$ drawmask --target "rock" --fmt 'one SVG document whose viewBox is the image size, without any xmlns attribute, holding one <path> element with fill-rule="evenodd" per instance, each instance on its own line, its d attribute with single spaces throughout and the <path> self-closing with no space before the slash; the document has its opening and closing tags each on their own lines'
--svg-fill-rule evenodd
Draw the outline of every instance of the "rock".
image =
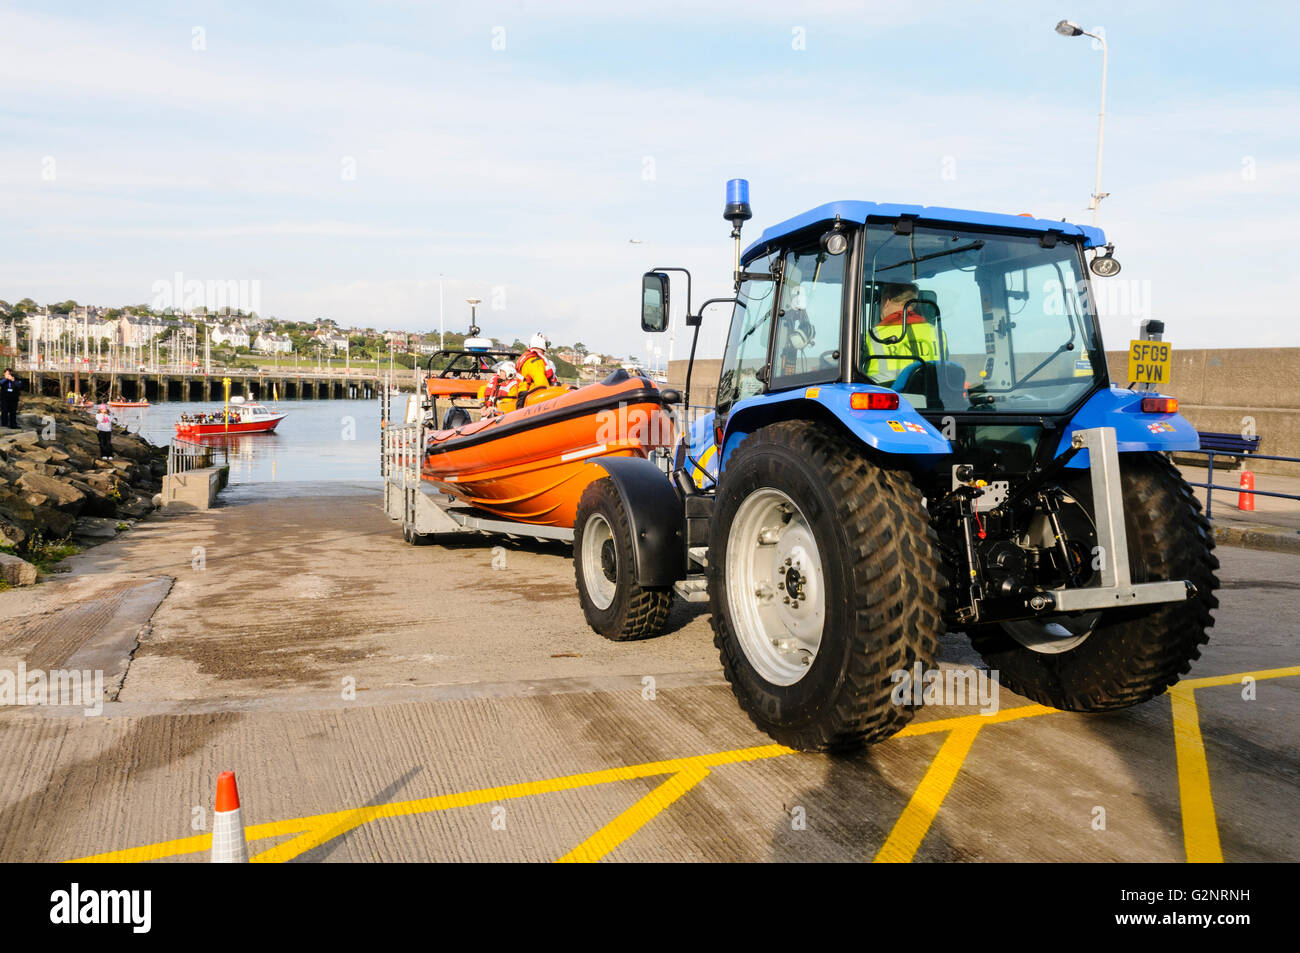
<svg viewBox="0 0 1300 953">
<path fill-rule="evenodd" d="M 37 433 L 33 431 L 19 431 L 7 433 L 0 437 L 0 449 L 12 452 L 18 448 L 33 447 L 37 446 L 39 438 Z"/>
<path fill-rule="evenodd" d="M 128 503 L 119 508 L 127 515 L 136 519 L 146 516 L 154 507 L 150 504 L 149 500 L 143 497 L 135 497 Z"/>
<path fill-rule="evenodd" d="M 0 577 L 11 586 L 33 585 L 37 579 L 37 568 L 33 565 L 16 556 L 0 553 Z"/>
<path fill-rule="evenodd" d="M 43 494 L 53 499 L 61 508 L 78 508 L 85 502 L 85 495 L 67 482 L 53 477 L 33 472 L 27 472 L 18 481 L 17 486 L 28 491 Z"/>
<path fill-rule="evenodd" d="M 117 533 L 117 520 L 112 518 L 92 517 L 81 517 L 76 520 L 73 531 L 73 535 L 91 538 L 114 538 Z"/>
<path fill-rule="evenodd" d="M 0 545 L 6 546 L 17 547 L 23 543 L 27 537 L 27 533 L 22 529 L 6 522 L 0 521 Z"/>
<path fill-rule="evenodd" d="M 31 507 L 39 507 L 45 505 L 49 498 L 44 494 L 32 492 L 24 495 L 24 499 Z"/>
<path fill-rule="evenodd" d="M 40 464 L 46 464 L 51 462 L 52 458 L 52 451 L 38 445 L 28 449 L 21 450 L 21 459 Z"/>
</svg>

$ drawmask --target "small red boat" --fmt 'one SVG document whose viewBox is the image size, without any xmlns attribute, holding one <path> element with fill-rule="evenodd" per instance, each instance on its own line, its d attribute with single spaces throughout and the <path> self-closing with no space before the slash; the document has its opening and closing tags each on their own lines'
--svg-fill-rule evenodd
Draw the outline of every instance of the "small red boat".
<svg viewBox="0 0 1300 953">
<path fill-rule="evenodd" d="M 429 434 L 422 469 L 423 478 L 451 496 L 479 509 L 512 521 L 569 528 L 573 526 L 578 501 L 587 485 L 605 474 L 600 468 L 587 465 L 595 458 L 614 456 L 647 456 L 657 447 L 672 446 L 674 422 L 661 393 L 653 381 L 619 370 L 601 382 L 573 390 L 558 386 L 534 392 L 521 409 Z"/>
<path fill-rule="evenodd" d="M 176 423 L 177 436 L 190 437 L 219 436 L 227 434 L 268 433 L 274 431 L 279 422 L 288 415 L 276 412 L 260 404 L 245 401 L 238 396 L 230 399 L 230 410 L 219 410 L 209 413 L 183 415 Z"/>
<path fill-rule="evenodd" d="M 107 405 L 112 408 L 146 408 L 151 405 L 147 399 L 136 401 L 128 401 L 120 398 L 113 400 L 108 400 Z"/>
</svg>

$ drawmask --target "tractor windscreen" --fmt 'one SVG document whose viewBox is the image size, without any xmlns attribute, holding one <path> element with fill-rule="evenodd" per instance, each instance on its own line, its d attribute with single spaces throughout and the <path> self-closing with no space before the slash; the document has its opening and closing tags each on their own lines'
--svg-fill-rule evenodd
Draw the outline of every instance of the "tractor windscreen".
<svg viewBox="0 0 1300 953">
<path fill-rule="evenodd" d="M 859 368 L 871 381 L 901 392 L 920 410 L 1037 414 L 1064 412 L 1104 375 L 1104 357 L 1098 353 L 1094 318 L 1078 246 L 1063 239 L 1046 248 L 1038 235 L 1022 236 L 916 226 L 910 234 L 899 234 L 889 225 L 867 226 L 863 266 L 864 289 L 859 334 Z"/>
</svg>

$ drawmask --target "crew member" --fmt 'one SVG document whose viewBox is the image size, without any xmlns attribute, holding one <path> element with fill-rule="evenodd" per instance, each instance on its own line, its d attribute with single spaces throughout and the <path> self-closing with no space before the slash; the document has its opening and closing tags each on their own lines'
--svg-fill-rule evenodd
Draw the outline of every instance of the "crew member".
<svg viewBox="0 0 1300 953">
<path fill-rule="evenodd" d="M 884 286 L 880 321 L 867 336 L 866 346 L 869 353 L 882 356 L 871 361 L 867 370 L 874 379 L 889 381 L 895 379 L 904 368 L 917 361 L 935 361 L 941 358 L 939 331 L 929 319 L 926 309 L 920 300 L 917 286 L 910 284 Z M 876 338 L 892 342 L 886 344 Z"/>
<path fill-rule="evenodd" d="M 16 378 L 11 368 L 5 368 L 3 375 L 3 379 L 0 383 L 0 427 L 18 429 L 17 412 L 20 392 L 22 388 L 22 382 Z"/>
<path fill-rule="evenodd" d="M 111 441 L 112 423 L 113 419 L 106 404 L 100 404 L 96 416 L 96 427 L 100 450 L 101 459 L 112 459 L 113 455 Z"/>
<path fill-rule="evenodd" d="M 501 361 L 493 368 L 494 372 L 485 385 L 480 396 L 484 405 L 484 416 L 490 417 L 505 413 L 515 409 L 517 395 L 522 382 L 515 365 L 509 361 Z"/>
<path fill-rule="evenodd" d="M 558 385 L 558 380 L 554 365 L 545 353 L 549 343 L 543 333 L 539 332 L 531 338 L 528 349 L 518 359 L 515 366 L 522 383 L 519 388 L 521 397 L 528 392 L 538 389 Z"/>
</svg>

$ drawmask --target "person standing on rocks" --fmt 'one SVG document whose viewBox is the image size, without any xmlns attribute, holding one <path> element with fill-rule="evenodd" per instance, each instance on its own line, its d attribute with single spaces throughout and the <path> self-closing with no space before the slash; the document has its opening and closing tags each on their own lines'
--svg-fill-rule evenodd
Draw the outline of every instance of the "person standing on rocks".
<svg viewBox="0 0 1300 953">
<path fill-rule="evenodd" d="M 0 427 L 18 429 L 17 411 L 22 382 L 15 377 L 12 368 L 6 368 L 0 381 Z"/>
<path fill-rule="evenodd" d="M 99 442 L 101 458 L 111 460 L 113 456 L 111 441 L 112 423 L 113 419 L 106 404 L 100 404 L 96 416 L 96 429 Z"/>
</svg>

